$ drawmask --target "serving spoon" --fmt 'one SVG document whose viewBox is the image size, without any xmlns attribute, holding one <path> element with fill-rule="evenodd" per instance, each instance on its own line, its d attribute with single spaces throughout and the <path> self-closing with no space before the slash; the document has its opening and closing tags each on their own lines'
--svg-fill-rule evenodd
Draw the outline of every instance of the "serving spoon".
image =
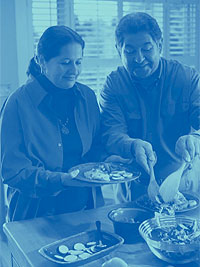
<svg viewBox="0 0 200 267">
<path fill-rule="evenodd" d="M 172 173 L 168 176 L 166 178 L 161 185 L 159 189 L 159 193 L 165 203 L 173 201 L 176 194 L 177 194 L 179 187 L 181 178 L 184 170 L 187 163 L 185 162 L 183 162 L 181 166 L 174 172 Z"/>
<path fill-rule="evenodd" d="M 154 171 L 153 164 L 151 163 L 149 163 L 150 173 L 150 181 L 148 186 L 147 191 L 149 198 L 153 201 L 155 201 L 155 197 L 159 194 L 159 186 L 156 181 Z"/>
</svg>

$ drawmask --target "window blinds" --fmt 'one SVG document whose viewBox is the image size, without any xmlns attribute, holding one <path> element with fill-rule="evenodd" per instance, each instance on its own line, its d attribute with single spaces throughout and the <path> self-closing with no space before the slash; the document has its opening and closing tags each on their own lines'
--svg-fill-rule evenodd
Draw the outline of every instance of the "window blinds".
<svg viewBox="0 0 200 267">
<path fill-rule="evenodd" d="M 94 89 L 97 95 L 105 80 L 107 74 L 116 68 L 120 63 L 115 47 L 114 33 L 116 25 L 121 17 L 127 13 L 141 11 L 146 12 L 156 18 L 163 32 L 164 41 L 163 56 L 169 58 L 176 59 L 184 63 L 196 67 L 198 70 L 200 66 L 200 43 L 199 32 L 200 0 L 142 0 L 99 0 L 32 0 L 34 42 L 36 47 L 38 38 L 45 29 L 49 26 L 59 24 L 64 24 L 73 28 L 83 37 L 86 43 L 84 54 L 83 70 L 79 80 Z"/>
<path fill-rule="evenodd" d="M 107 75 L 112 69 L 116 67 L 116 61 L 118 61 L 118 56 L 115 48 L 114 33 L 115 28 L 118 20 L 117 11 L 117 1 L 98 1 L 88 0 L 82 1 L 78 0 L 74 0 L 74 27 L 77 32 L 83 37 L 86 43 L 84 54 L 84 62 L 82 75 L 80 77 L 80 81 L 87 84 L 96 91 L 98 95 L 99 90 L 104 82 Z"/>
<path fill-rule="evenodd" d="M 50 27 L 48 26 L 56 25 L 58 24 L 57 15 L 58 10 L 57 7 L 57 0 L 32 0 L 32 21 L 33 25 L 34 43 L 34 49 L 36 49 L 36 46 L 40 37 L 46 28 Z"/>
</svg>

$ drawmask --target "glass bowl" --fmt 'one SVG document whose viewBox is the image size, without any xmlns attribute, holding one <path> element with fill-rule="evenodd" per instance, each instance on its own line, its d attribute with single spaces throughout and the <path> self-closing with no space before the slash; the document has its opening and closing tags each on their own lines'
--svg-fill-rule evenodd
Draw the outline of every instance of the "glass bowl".
<svg viewBox="0 0 200 267">
<path fill-rule="evenodd" d="M 152 252 L 152 253 L 160 259 L 173 264 L 183 264 L 199 260 L 200 248 L 200 233 L 199 235 L 200 227 L 200 220 L 179 215 L 168 216 L 167 215 L 163 216 L 160 216 L 156 218 L 149 219 L 143 222 L 139 227 L 139 231 L 141 235 L 144 239 Z M 180 229 L 182 230 L 184 239 L 184 232 L 181 228 L 186 229 L 193 229 L 194 223 L 197 229 L 195 233 L 197 235 L 196 239 L 192 239 L 191 241 L 187 241 L 179 240 L 177 242 L 173 240 L 173 236 L 169 239 L 164 240 L 163 235 L 167 232 L 172 233 L 170 229 Z M 173 233 L 178 233 L 174 230 L 173 230 Z"/>
</svg>

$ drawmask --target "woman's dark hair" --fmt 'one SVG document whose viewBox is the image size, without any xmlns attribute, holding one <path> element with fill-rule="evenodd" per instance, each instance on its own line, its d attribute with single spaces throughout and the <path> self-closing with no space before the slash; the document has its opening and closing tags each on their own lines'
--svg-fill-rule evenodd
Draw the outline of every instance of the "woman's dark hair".
<svg viewBox="0 0 200 267">
<path fill-rule="evenodd" d="M 34 58 L 35 57 L 31 58 L 31 59 L 29 63 L 28 68 L 26 72 L 27 76 L 30 76 L 31 75 L 35 78 L 41 74 L 41 69 L 39 64 L 37 64 Z"/>
<path fill-rule="evenodd" d="M 124 41 L 124 34 L 134 34 L 140 32 L 145 32 L 151 35 L 152 39 L 156 42 L 162 38 L 162 33 L 158 24 L 156 20 L 148 14 L 146 13 L 140 12 L 136 12 L 138 13 L 131 13 L 124 16 L 119 22 L 115 31 L 115 35 L 116 41 L 117 46 L 122 46 Z"/>
<path fill-rule="evenodd" d="M 61 48 L 65 45 L 76 42 L 80 44 L 82 48 L 83 49 L 84 49 L 85 43 L 81 36 L 76 32 L 70 28 L 66 26 L 60 25 L 56 25 L 58 26 L 52 26 L 46 29 L 40 38 L 38 43 L 37 50 L 37 55 L 38 57 L 43 56 L 45 60 L 45 61 L 49 61 L 50 59 L 59 55 L 60 51 Z"/>
</svg>

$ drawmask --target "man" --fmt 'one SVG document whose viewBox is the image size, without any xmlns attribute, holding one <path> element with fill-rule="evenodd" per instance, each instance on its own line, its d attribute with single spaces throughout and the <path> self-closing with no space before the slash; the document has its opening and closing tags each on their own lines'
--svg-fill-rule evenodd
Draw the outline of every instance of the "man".
<svg viewBox="0 0 200 267">
<path fill-rule="evenodd" d="M 101 93 L 100 104 L 102 111 L 103 133 L 103 139 L 109 153 L 118 155 L 124 158 L 134 159 L 136 166 L 143 172 L 140 181 L 143 187 L 149 183 L 150 164 L 155 164 L 155 172 L 157 180 L 159 184 L 172 172 L 178 168 L 183 160 L 190 163 L 190 170 L 193 162 L 199 162 L 200 146 L 200 77 L 195 70 L 176 61 L 172 60 L 167 60 L 161 57 L 162 45 L 162 33 L 155 19 L 145 13 L 139 12 L 126 15 L 120 21 L 116 29 L 116 47 L 121 59 L 123 65 L 109 75 Z M 197 191 L 199 182 L 190 180 L 182 181 L 183 188 Z"/>
</svg>

